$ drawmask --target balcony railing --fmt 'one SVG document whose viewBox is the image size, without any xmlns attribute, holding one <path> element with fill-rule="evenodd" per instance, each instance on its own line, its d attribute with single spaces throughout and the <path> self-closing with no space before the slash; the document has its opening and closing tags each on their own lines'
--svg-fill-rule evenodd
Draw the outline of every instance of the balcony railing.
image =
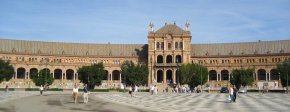
<svg viewBox="0 0 290 112">
<path fill-rule="evenodd" d="M 154 65 L 159 66 L 181 66 L 182 63 L 157 63 Z"/>
</svg>

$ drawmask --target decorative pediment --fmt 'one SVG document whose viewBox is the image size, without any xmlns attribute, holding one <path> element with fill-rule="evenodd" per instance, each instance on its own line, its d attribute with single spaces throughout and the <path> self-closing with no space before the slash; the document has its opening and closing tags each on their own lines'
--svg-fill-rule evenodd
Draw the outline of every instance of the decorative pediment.
<svg viewBox="0 0 290 112">
<path fill-rule="evenodd" d="M 16 51 L 16 49 L 14 47 L 12 50 L 12 53 L 15 53 Z"/>
<path fill-rule="evenodd" d="M 37 51 L 37 54 L 41 54 L 42 53 L 40 49 Z"/>
<path fill-rule="evenodd" d="M 256 50 L 255 49 L 254 54 L 258 54 L 258 51 Z"/>
<path fill-rule="evenodd" d="M 230 51 L 229 55 L 233 55 L 233 53 L 234 52 Z"/>
<path fill-rule="evenodd" d="M 280 53 L 284 53 L 284 50 L 282 49 L 281 48 Z"/>
</svg>

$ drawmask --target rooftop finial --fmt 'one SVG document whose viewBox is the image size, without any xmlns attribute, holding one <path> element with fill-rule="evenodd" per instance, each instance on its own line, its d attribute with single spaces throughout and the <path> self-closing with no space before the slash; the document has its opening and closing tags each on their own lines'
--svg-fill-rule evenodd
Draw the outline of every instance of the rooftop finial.
<svg viewBox="0 0 290 112">
<path fill-rule="evenodd" d="M 187 20 L 185 26 L 185 31 L 189 31 L 190 29 L 189 30 L 190 23 L 189 25 L 189 20 Z"/>
<path fill-rule="evenodd" d="M 154 25 L 152 21 L 151 21 L 149 25 L 149 31 L 155 32 L 154 31 Z"/>
<path fill-rule="evenodd" d="M 165 22 L 165 25 L 167 25 L 167 22 Z"/>
<path fill-rule="evenodd" d="M 174 20 L 174 25 L 176 25 L 176 22 Z"/>
</svg>

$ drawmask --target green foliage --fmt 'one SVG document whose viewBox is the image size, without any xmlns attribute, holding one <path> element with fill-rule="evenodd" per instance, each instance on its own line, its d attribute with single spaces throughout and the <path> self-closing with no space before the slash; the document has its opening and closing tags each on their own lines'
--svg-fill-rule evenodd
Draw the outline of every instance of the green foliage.
<svg viewBox="0 0 290 112">
<path fill-rule="evenodd" d="M 208 71 L 206 67 L 198 64 L 183 64 L 180 68 L 180 73 L 179 73 L 178 71 L 178 75 L 180 74 L 180 76 L 179 80 L 181 81 L 178 81 L 182 84 L 188 84 L 191 88 L 195 87 L 199 85 L 202 85 L 206 83 L 208 78 Z"/>
<path fill-rule="evenodd" d="M 59 88 L 50 88 L 46 91 L 63 91 L 63 89 Z"/>
<path fill-rule="evenodd" d="M 84 66 L 78 69 L 78 78 L 79 78 L 81 82 L 88 84 L 90 89 L 94 89 L 95 85 L 101 85 L 101 80 L 102 82 L 103 77 L 105 74 L 104 67 L 102 63 L 97 63 L 99 64 L 94 64 L 90 66 Z"/>
<path fill-rule="evenodd" d="M 43 69 L 37 74 L 39 75 L 32 75 L 32 80 L 35 84 L 36 86 L 45 85 L 51 85 L 53 83 L 54 79 L 52 75 L 51 75 L 49 70 L 47 69 Z"/>
<path fill-rule="evenodd" d="M 5 81 L 9 81 L 13 76 L 13 75 L 15 72 L 14 71 L 14 67 L 11 65 L 10 65 L 9 61 L 5 61 L 1 59 L 0 60 L 0 83 L 5 80 Z"/>
<path fill-rule="evenodd" d="M 132 61 L 125 61 L 121 66 L 122 81 L 126 80 L 125 81 L 126 85 L 143 85 L 147 84 L 148 80 L 148 75 L 149 71 L 148 70 L 148 66 L 144 64 L 139 64 L 135 65 Z"/>
<path fill-rule="evenodd" d="M 281 82 L 283 87 L 286 87 L 287 85 L 287 74 L 288 76 L 288 84 L 290 84 L 289 81 L 290 83 L 290 60 L 286 60 L 282 63 L 277 65 L 277 69 L 280 74 Z"/>
<path fill-rule="evenodd" d="M 241 85 L 244 86 L 251 85 L 254 81 L 253 74 L 255 70 L 254 68 L 250 68 L 246 69 L 243 68 L 239 69 L 234 69 L 232 72 L 232 74 L 230 78 L 230 82 L 231 84 L 236 86 L 238 90 L 241 86 Z"/>
</svg>

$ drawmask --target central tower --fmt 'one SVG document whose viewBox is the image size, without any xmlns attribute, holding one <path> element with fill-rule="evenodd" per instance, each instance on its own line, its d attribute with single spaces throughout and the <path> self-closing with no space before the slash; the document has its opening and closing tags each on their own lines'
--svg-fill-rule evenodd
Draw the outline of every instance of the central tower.
<svg viewBox="0 0 290 112">
<path fill-rule="evenodd" d="M 148 61 L 149 73 L 148 84 L 153 84 L 157 83 L 161 84 L 174 83 L 179 83 L 178 78 L 177 72 L 182 63 L 189 63 L 190 61 L 191 53 L 191 34 L 189 30 L 189 22 L 187 21 L 185 25 L 185 29 L 183 29 L 176 25 L 176 23 L 170 24 L 165 23 L 165 25 L 156 31 L 154 31 L 154 25 L 152 22 L 149 24 L 148 41 Z"/>
</svg>

